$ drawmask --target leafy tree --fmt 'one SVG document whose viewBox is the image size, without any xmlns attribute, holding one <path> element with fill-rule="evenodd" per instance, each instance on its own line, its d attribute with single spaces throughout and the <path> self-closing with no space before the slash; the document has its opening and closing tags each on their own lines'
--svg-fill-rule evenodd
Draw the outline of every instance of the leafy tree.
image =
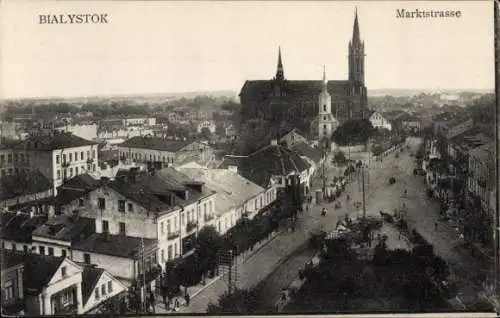
<svg viewBox="0 0 500 318">
<path fill-rule="evenodd" d="M 195 245 L 195 253 L 196 263 L 201 272 L 205 273 L 216 268 L 218 261 L 218 256 L 222 248 L 223 244 L 223 240 L 217 231 L 214 226 L 205 226 L 199 233 Z"/>
<path fill-rule="evenodd" d="M 361 120 L 349 120 L 344 123 L 334 132 L 332 136 L 332 140 L 339 145 L 345 146 L 349 144 L 353 145 L 358 144 L 365 144 L 368 140 L 374 133 L 374 129 L 371 123 L 368 119 L 363 119 Z"/>
<path fill-rule="evenodd" d="M 337 163 L 339 165 L 343 165 L 347 163 L 347 160 L 344 153 L 341 151 L 337 151 L 339 152 L 336 152 L 333 159 L 335 163 Z"/>
<path fill-rule="evenodd" d="M 217 304 L 209 304 L 207 311 L 210 314 L 220 314 L 224 313 L 241 314 L 249 314 L 253 312 L 255 307 L 256 299 L 255 295 L 251 292 L 246 290 L 237 289 L 229 293 L 227 292 L 220 296 Z"/>
</svg>

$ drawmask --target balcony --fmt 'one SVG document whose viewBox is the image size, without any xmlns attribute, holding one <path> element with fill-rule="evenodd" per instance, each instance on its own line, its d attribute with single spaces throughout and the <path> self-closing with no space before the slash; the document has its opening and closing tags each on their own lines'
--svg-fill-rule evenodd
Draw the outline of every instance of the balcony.
<svg viewBox="0 0 500 318">
<path fill-rule="evenodd" d="M 180 235 L 180 231 L 176 231 L 174 232 L 169 232 L 167 235 L 167 239 L 169 240 L 173 240 L 179 237 Z"/>
<path fill-rule="evenodd" d="M 93 158 L 88 158 L 86 162 L 88 163 L 86 164 L 92 164 L 94 162 Z"/>
<path fill-rule="evenodd" d="M 62 168 L 66 168 L 70 166 L 70 163 L 68 162 L 64 162 L 61 164 Z"/>
<path fill-rule="evenodd" d="M 192 231 L 197 228 L 198 224 L 197 222 L 193 221 L 189 221 L 186 225 L 186 233 L 190 233 Z"/>
</svg>

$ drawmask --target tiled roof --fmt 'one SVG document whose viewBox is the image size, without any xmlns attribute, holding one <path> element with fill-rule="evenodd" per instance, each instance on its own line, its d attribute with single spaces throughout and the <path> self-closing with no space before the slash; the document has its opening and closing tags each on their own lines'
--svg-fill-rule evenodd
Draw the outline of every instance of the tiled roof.
<svg viewBox="0 0 500 318">
<path fill-rule="evenodd" d="M 285 80 L 280 89 L 285 92 L 288 98 L 292 98 L 298 96 L 317 96 L 321 93 L 323 84 L 322 80 Z M 274 81 L 270 80 L 249 80 L 244 83 L 239 96 L 255 100 L 266 99 L 273 91 L 274 85 Z M 351 82 L 343 80 L 337 81 L 328 81 L 327 86 L 328 92 L 332 95 L 347 95 Z"/>
<path fill-rule="evenodd" d="M 74 249 L 94 253 L 127 258 L 134 258 L 137 252 L 141 251 L 141 238 L 122 235 L 112 235 L 110 234 L 106 235 L 102 233 L 94 233 L 89 238 L 74 245 Z M 156 246 L 156 240 L 143 238 L 145 250 L 153 246 Z"/>
<path fill-rule="evenodd" d="M 56 131 L 52 134 L 40 135 L 35 135 L 31 136 L 24 141 L 15 146 L 16 149 L 21 149 L 43 151 L 47 151 L 77 147 L 93 145 L 97 144 L 69 133 Z"/>
<path fill-rule="evenodd" d="M 86 265 L 87 266 L 83 266 L 82 281 L 82 297 L 83 303 L 87 303 L 87 302 L 100 278 L 104 272 L 104 269 Z"/>
<path fill-rule="evenodd" d="M 241 175 L 247 179 L 263 187 L 267 188 L 271 176 L 278 175 L 282 176 L 287 175 L 293 172 L 302 172 L 310 167 L 309 163 L 300 157 L 299 154 L 286 147 L 279 145 L 270 145 L 262 148 L 246 157 L 242 157 L 238 166 L 238 169 Z M 227 166 L 227 163 L 224 163 L 220 166 Z"/>
<path fill-rule="evenodd" d="M 219 168 L 224 169 L 229 167 L 230 166 L 236 166 L 236 167 L 240 166 L 244 158 L 248 157 L 246 156 L 241 156 L 225 155 L 223 158 L 223 160 Z"/>
<path fill-rule="evenodd" d="M 76 241 L 80 238 L 81 235 L 87 236 L 95 230 L 95 220 L 90 218 L 82 217 L 77 218 L 65 215 L 59 215 L 49 220 L 32 232 L 32 236 L 44 237 L 56 240 L 67 241 L 71 242 Z"/>
<path fill-rule="evenodd" d="M 21 214 L 12 213 L 8 212 L 1 213 L 1 228 L 0 237 L 5 240 L 8 240 L 17 242 L 30 243 L 32 240 L 32 233 L 36 228 L 44 223 L 48 218 L 44 216 L 35 216 L 31 218 L 29 215 L 21 213 Z"/>
<path fill-rule="evenodd" d="M 64 257 L 58 257 L 35 254 L 26 254 L 10 250 L 3 250 L 3 257 L 14 258 L 18 261 L 22 261 L 24 265 L 23 280 L 24 289 L 27 294 L 38 295 L 46 286 L 64 260 Z"/>
<path fill-rule="evenodd" d="M 179 168 L 179 171 L 193 179 L 199 181 L 204 182 L 206 186 L 217 193 L 216 208 L 217 212 L 224 213 L 233 207 L 239 206 L 251 198 L 265 191 L 265 189 L 258 185 L 246 179 L 237 173 L 229 170 L 223 169 L 193 168 Z"/>
<path fill-rule="evenodd" d="M 95 179 L 91 176 L 88 174 L 80 174 L 64 182 L 59 188 L 60 189 L 74 189 L 81 190 L 94 189 L 99 186 L 100 182 L 100 181 Z"/>
<path fill-rule="evenodd" d="M 0 200 L 5 200 L 17 197 L 23 195 L 28 195 L 47 191 L 52 189 L 52 183 L 42 174 L 37 170 L 31 172 L 4 176 L 4 177 L 0 179 Z"/>
<path fill-rule="evenodd" d="M 139 148 L 157 150 L 163 151 L 176 152 L 180 150 L 192 142 L 193 141 L 175 140 L 170 140 L 162 138 L 156 137 L 142 137 L 138 136 L 127 140 L 118 146 L 120 147 L 133 148 Z"/>
<path fill-rule="evenodd" d="M 306 157 L 310 159 L 316 163 L 320 162 L 323 156 L 323 155 L 322 151 L 317 148 L 312 147 L 307 144 L 308 143 L 302 142 L 294 145 L 291 149 L 301 155 Z"/>
</svg>

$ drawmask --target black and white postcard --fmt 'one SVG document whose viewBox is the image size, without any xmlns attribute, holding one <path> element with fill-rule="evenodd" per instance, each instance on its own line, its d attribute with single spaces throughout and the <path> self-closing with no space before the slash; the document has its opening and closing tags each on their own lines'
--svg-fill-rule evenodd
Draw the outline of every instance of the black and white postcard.
<svg viewBox="0 0 500 318">
<path fill-rule="evenodd" d="M 304 314 L 375 316 L 493 317 L 500 309 L 500 233 L 497 162 L 496 27 L 495 1 L 4 1 L 0 5 L 0 162 L 1 316 L 64 316 L 101 314 L 115 317 L 202 314 L 211 315 Z"/>
</svg>

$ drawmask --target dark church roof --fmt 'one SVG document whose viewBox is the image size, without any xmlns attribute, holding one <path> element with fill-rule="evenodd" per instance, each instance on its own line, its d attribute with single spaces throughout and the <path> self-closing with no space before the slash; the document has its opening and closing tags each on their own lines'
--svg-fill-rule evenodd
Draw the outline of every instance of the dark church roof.
<svg viewBox="0 0 500 318">
<path fill-rule="evenodd" d="M 322 80 L 286 80 L 281 83 L 280 88 L 288 97 L 303 96 L 316 96 L 320 94 L 322 90 Z M 252 99 L 266 98 L 273 92 L 276 82 L 272 80 L 247 80 L 243 86 L 240 93 L 241 97 L 246 98 L 248 97 Z M 327 86 L 328 92 L 333 96 L 338 95 L 347 96 L 349 92 L 349 87 L 356 84 L 359 85 L 363 85 L 361 83 L 351 82 L 344 80 L 337 80 L 335 81 L 328 81 Z"/>
</svg>

